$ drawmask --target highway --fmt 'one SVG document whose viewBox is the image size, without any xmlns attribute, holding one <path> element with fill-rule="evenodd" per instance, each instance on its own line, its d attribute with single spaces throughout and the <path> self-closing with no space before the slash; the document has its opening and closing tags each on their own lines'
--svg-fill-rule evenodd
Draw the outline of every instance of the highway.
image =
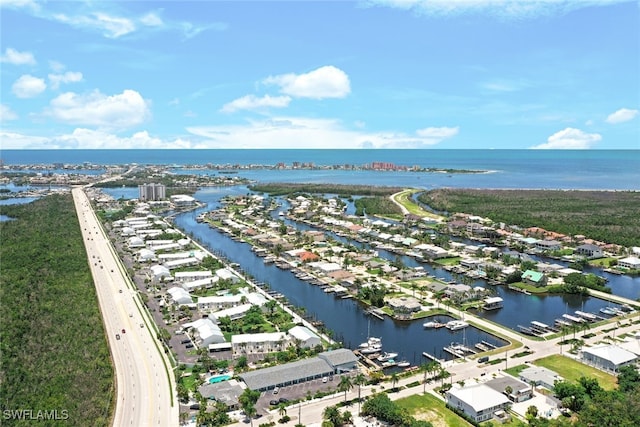
<svg viewBox="0 0 640 427">
<path fill-rule="evenodd" d="M 178 426 L 178 405 L 175 393 L 174 375 L 168 360 L 156 338 L 156 333 L 151 319 L 144 308 L 123 267 L 91 206 L 87 196 L 81 188 L 74 188 L 72 192 L 87 253 L 116 373 L 116 402 L 112 426 Z"/>
</svg>

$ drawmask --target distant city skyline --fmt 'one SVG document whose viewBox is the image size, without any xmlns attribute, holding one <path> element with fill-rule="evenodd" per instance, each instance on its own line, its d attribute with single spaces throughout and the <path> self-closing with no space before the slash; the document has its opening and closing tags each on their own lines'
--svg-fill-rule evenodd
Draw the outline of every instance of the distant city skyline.
<svg viewBox="0 0 640 427">
<path fill-rule="evenodd" d="M 1 145 L 2 149 L 245 148 L 305 148 L 556 149 L 640 149 L 640 3 L 634 0 L 473 0 L 249 1 L 130 1 L 120 2 L 0 0 Z"/>
</svg>

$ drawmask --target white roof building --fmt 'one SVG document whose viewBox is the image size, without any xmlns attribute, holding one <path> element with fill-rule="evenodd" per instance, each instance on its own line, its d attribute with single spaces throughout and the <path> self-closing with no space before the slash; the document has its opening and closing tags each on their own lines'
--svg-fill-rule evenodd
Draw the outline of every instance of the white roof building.
<svg viewBox="0 0 640 427">
<path fill-rule="evenodd" d="M 228 280 L 233 283 L 237 283 L 240 279 L 240 278 L 227 268 L 224 268 L 216 270 L 215 274 L 222 280 Z"/>
<path fill-rule="evenodd" d="M 181 258 L 168 261 L 167 260 L 164 264 L 169 270 L 174 269 L 186 266 L 190 266 L 199 264 L 200 260 L 198 258 L 192 257 L 188 257 L 190 258 Z"/>
<path fill-rule="evenodd" d="M 141 249 L 138 253 L 138 261 L 140 262 L 144 262 L 155 261 L 156 259 L 155 252 L 149 249 L 144 248 L 146 249 Z"/>
<path fill-rule="evenodd" d="M 306 327 L 298 325 L 290 329 L 288 333 L 292 338 L 294 343 L 295 342 L 299 341 L 302 348 L 313 348 L 318 345 L 321 345 L 321 338 L 312 331 Z"/>
<path fill-rule="evenodd" d="M 203 271 L 195 271 L 175 272 L 175 280 L 183 283 L 191 281 L 196 280 L 207 278 L 212 278 L 213 274 L 210 270 Z"/>
<path fill-rule="evenodd" d="M 248 303 L 247 304 L 243 304 L 222 310 L 216 311 L 208 315 L 210 319 L 211 318 L 218 322 L 219 319 L 223 317 L 228 317 L 232 320 L 240 319 L 245 316 L 248 311 L 254 306 Z"/>
<path fill-rule="evenodd" d="M 235 295 L 219 295 L 203 297 L 199 297 L 197 304 L 198 310 L 203 311 L 216 311 L 227 308 L 234 307 L 240 305 L 242 298 L 242 294 L 237 294 Z"/>
<path fill-rule="evenodd" d="M 480 422 L 492 419 L 497 411 L 505 410 L 509 406 L 511 402 L 504 394 L 497 391 L 486 385 L 482 384 L 475 384 L 460 388 L 455 385 L 446 394 L 446 400 L 447 404 L 462 411 L 476 422 Z"/>
<path fill-rule="evenodd" d="M 241 334 L 232 336 L 232 347 L 234 355 L 238 355 L 256 353 L 267 353 L 284 350 L 288 343 L 286 334 L 283 332 L 275 332 L 271 333 Z"/>
<path fill-rule="evenodd" d="M 160 265 L 155 265 L 150 267 L 151 274 L 153 275 L 154 280 L 158 280 L 171 277 L 171 273 L 170 273 L 169 269 L 164 266 Z"/>
<path fill-rule="evenodd" d="M 137 236 L 133 236 L 128 239 L 127 243 L 129 248 L 135 248 L 144 247 L 145 245 L 144 240 L 141 238 Z"/>
<path fill-rule="evenodd" d="M 189 293 L 183 289 L 178 287 L 173 287 L 169 289 L 168 288 L 167 292 L 171 297 L 173 302 L 178 305 L 192 304 L 193 302 L 191 297 Z"/>
<path fill-rule="evenodd" d="M 222 343 L 226 341 L 223 334 L 218 326 L 209 319 L 203 318 L 184 325 L 184 326 L 193 328 L 194 332 L 194 339 L 199 348 L 207 347 L 211 344 L 218 343 Z"/>
<path fill-rule="evenodd" d="M 618 266 L 625 268 L 632 269 L 640 269 L 640 258 L 639 258 L 635 256 L 631 256 L 618 260 Z"/>
<path fill-rule="evenodd" d="M 198 280 L 194 280 L 186 282 L 181 285 L 184 289 L 190 292 L 199 289 L 207 287 L 211 287 L 213 283 L 217 282 L 218 277 L 207 277 Z"/>
<path fill-rule="evenodd" d="M 588 364 L 609 372 L 617 372 L 621 367 L 635 363 L 638 359 L 637 355 L 616 345 L 601 345 L 588 348 L 583 348 L 581 354 L 582 361 Z"/>
</svg>

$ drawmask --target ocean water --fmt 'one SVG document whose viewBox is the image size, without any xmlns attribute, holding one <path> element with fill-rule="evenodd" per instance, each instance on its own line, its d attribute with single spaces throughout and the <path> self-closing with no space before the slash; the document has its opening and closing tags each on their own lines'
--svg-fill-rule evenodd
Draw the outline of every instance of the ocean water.
<svg viewBox="0 0 640 427">
<path fill-rule="evenodd" d="M 581 189 L 620 190 L 640 190 L 640 150 L 390 150 L 232 150 L 2 150 L 0 157 L 4 165 L 47 164 L 59 163 L 70 164 L 81 164 L 85 162 L 104 165 L 140 164 L 171 165 L 274 165 L 281 163 L 290 166 L 295 162 L 312 163 L 318 166 L 351 165 L 360 166 L 374 162 L 388 162 L 403 166 L 418 166 L 422 168 L 481 170 L 490 172 L 485 174 L 460 174 L 326 170 L 240 170 L 241 176 L 260 181 L 362 183 L 376 185 L 411 186 L 422 188 L 441 187 Z"/>
</svg>

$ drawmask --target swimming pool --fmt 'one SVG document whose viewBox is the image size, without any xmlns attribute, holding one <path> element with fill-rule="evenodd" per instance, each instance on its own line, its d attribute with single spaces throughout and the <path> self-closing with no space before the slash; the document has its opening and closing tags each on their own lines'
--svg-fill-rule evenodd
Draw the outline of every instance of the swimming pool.
<svg viewBox="0 0 640 427">
<path fill-rule="evenodd" d="M 209 378 L 208 382 L 212 384 L 228 380 L 232 378 L 232 376 L 227 374 L 222 374 L 224 375 L 216 375 Z"/>
</svg>

